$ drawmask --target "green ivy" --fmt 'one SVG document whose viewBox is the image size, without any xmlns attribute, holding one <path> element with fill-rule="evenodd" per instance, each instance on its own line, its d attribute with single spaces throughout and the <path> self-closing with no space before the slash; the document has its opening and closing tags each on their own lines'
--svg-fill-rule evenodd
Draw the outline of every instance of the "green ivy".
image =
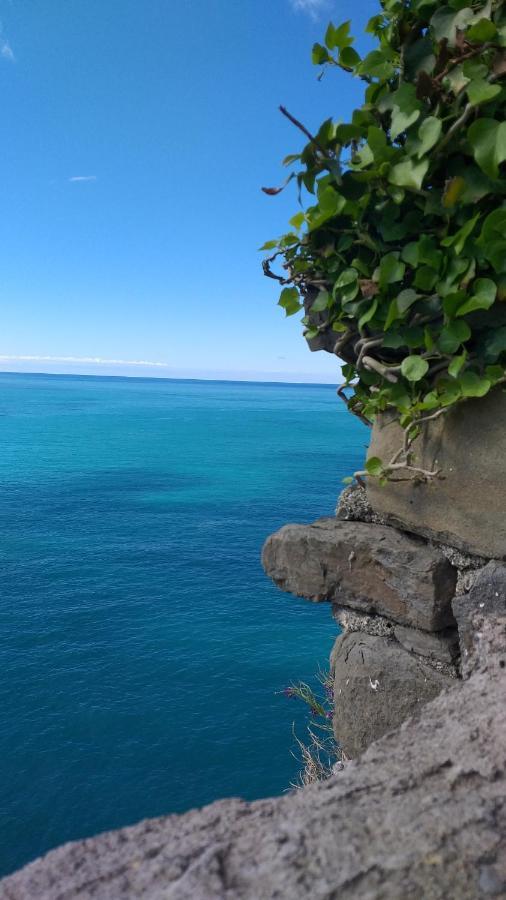
<svg viewBox="0 0 506 900">
<path fill-rule="evenodd" d="M 408 448 L 419 423 L 469 397 L 481 397 L 506 378 L 506 188 L 504 173 L 506 157 L 506 5 L 498 0 L 478 0 L 467 6 L 460 0 L 449 0 L 446 6 L 432 0 L 382 0 L 380 12 L 369 21 L 366 30 L 376 41 L 376 47 L 362 58 L 353 47 L 349 23 L 328 26 L 323 44 L 314 45 L 312 57 L 316 66 L 341 69 L 365 83 L 364 101 L 347 122 L 327 119 L 313 135 L 283 107 L 282 112 L 308 137 L 307 145 L 284 160 L 299 188 L 302 209 L 290 220 L 290 232 L 261 248 L 272 252 L 264 262 L 264 271 L 283 285 L 279 304 L 289 316 L 303 310 L 304 333 L 313 349 L 328 349 L 343 360 L 349 409 L 371 423 L 378 413 L 393 407 L 409 435 Z M 384 475 L 388 468 L 375 462 L 369 474 Z M 267 188 L 265 193 L 276 194 L 283 188 Z M 272 269 L 281 262 L 280 274 Z"/>
</svg>

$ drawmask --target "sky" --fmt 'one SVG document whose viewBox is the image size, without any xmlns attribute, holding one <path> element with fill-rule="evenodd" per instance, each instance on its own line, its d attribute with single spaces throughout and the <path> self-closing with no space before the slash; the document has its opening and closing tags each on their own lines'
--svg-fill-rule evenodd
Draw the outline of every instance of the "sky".
<svg viewBox="0 0 506 900">
<path fill-rule="evenodd" d="M 303 146 L 305 138 L 277 111 L 280 103 L 314 131 L 325 118 L 345 119 L 362 97 L 362 84 L 336 69 L 319 81 L 310 59 L 312 43 L 322 39 L 328 21 L 352 20 L 359 47 L 364 46 L 363 26 L 379 6 L 375 0 L 67 0 L 0 0 L 0 69 L 3 134 L 0 146 L 2 199 L 0 216 L 1 370 L 335 382 L 340 368 L 333 356 L 308 351 L 297 316 L 286 319 L 278 304 L 277 284 L 262 275 L 260 245 L 283 232 L 298 207 L 295 189 L 271 198 L 260 187 L 280 184 L 286 174 L 280 160 Z"/>
</svg>

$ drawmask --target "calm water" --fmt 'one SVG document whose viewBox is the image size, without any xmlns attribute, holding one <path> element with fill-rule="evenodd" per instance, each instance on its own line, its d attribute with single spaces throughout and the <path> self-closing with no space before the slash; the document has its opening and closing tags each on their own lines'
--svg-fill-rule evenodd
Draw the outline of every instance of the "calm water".
<svg viewBox="0 0 506 900">
<path fill-rule="evenodd" d="M 327 604 L 314 605 L 278 592 L 262 573 L 259 560 L 263 539 L 282 524 L 332 513 L 342 480 L 361 460 L 368 432 L 346 412 L 331 387 L 1 374 L 0 379 L 0 615 L 4 633 L 0 647 L 1 873 L 8 872 L 57 844 L 160 814 L 188 809 L 230 794 L 252 799 L 283 791 L 296 773 L 291 729 L 304 733 L 304 710 L 276 693 L 293 679 L 309 679 L 327 659 L 336 631 Z"/>
</svg>

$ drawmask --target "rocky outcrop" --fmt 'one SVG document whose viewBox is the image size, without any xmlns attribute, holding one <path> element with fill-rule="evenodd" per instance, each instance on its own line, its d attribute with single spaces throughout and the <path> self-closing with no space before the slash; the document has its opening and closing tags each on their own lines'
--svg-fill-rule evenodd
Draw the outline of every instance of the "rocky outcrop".
<svg viewBox="0 0 506 900">
<path fill-rule="evenodd" d="M 334 711 L 333 724 L 335 736 L 347 757 L 355 758 L 367 748 L 372 742 L 398 726 L 411 715 L 418 715 L 423 705 L 455 682 L 447 671 L 440 671 L 420 656 L 407 651 L 394 637 L 372 635 L 362 632 L 346 633 L 336 643 L 332 659 L 334 686 Z"/>
<path fill-rule="evenodd" d="M 373 511 L 390 524 L 489 558 L 506 558 L 506 485 L 503 468 L 506 451 L 506 399 L 501 388 L 478 400 L 469 400 L 449 411 L 446 415 L 428 423 L 413 445 L 417 465 L 428 470 L 440 469 L 442 477 L 425 482 L 414 480 L 392 481 L 382 488 L 376 479 L 368 479 L 367 491 Z M 373 428 L 369 454 L 388 462 L 402 444 L 402 433 L 395 419 L 386 414 L 379 417 Z"/>
<path fill-rule="evenodd" d="M 456 583 L 456 571 L 437 548 L 388 526 L 346 521 L 335 518 L 321 518 L 311 525 L 287 525 L 270 537 L 265 544 L 262 559 L 265 571 L 281 589 L 316 601 L 327 600 L 366 613 L 380 614 L 395 622 L 434 632 L 454 623 L 451 605 Z"/>
<path fill-rule="evenodd" d="M 231 799 L 188 814 L 147 821 L 132 827 L 59 848 L 0 883 L 1 900 L 153 900 L 308 900 L 449 900 L 483 900 L 506 896 L 506 753 L 506 619 L 484 620 L 475 634 L 474 671 L 469 680 L 457 683 L 423 708 L 418 719 L 406 721 L 399 731 L 375 743 L 363 756 L 327 781 L 282 797 L 250 804 Z"/>
</svg>

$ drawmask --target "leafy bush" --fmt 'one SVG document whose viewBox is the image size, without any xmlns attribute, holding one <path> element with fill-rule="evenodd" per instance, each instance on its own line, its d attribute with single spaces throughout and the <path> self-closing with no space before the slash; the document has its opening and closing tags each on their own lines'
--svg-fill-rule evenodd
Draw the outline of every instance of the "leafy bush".
<svg viewBox="0 0 506 900">
<path fill-rule="evenodd" d="M 285 158 L 302 195 L 310 199 L 290 221 L 291 231 L 261 248 L 273 252 L 264 262 L 264 271 L 283 285 L 279 303 L 289 316 L 304 308 L 304 333 L 313 349 L 325 348 L 343 359 L 349 409 L 371 423 L 379 412 L 395 409 L 405 433 L 404 447 L 389 464 L 371 460 L 369 474 L 388 477 L 395 467 L 409 468 L 423 476 L 435 475 L 413 467 L 409 448 L 424 422 L 442 414 L 464 398 L 482 397 L 506 378 L 506 188 L 503 165 L 506 160 L 506 86 L 506 5 L 499 0 L 448 0 L 447 6 L 432 0 L 383 0 L 380 13 L 370 20 L 366 30 L 377 44 L 363 59 L 353 47 L 349 23 L 328 26 L 324 43 L 313 47 L 313 63 L 324 68 L 337 67 L 365 82 L 365 99 L 347 123 L 328 119 L 314 135 L 285 109 L 281 110 L 309 139 L 302 152 Z M 283 188 L 263 188 L 273 195 Z M 281 261 L 281 275 L 272 270 Z"/>
</svg>

